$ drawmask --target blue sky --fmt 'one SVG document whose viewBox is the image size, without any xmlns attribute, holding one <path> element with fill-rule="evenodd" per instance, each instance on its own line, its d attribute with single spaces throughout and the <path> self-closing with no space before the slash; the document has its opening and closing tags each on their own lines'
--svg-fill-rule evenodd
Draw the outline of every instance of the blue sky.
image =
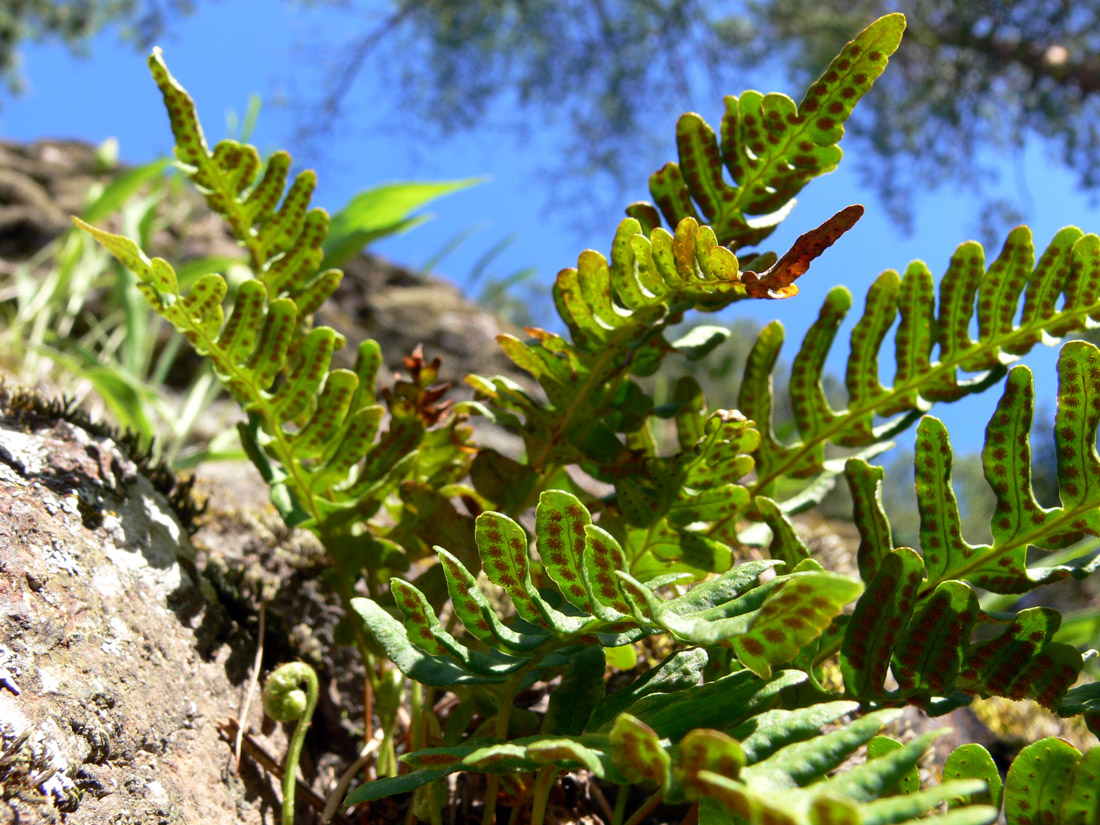
<svg viewBox="0 0 1100 825">
<path fill-rule="evenodd" d="M 547 289 L 558 269 L 574 264 L 579 251 L 591 247 L 607 254 L 619 213 L 583 227 L 549 208 L 547 184 L 540 172 L 560 133 L 535 131 L 521 142 L 509 133 L 484 129 L 443 140 L 430 131 L 422 142 L 411 138 L 409 129 L 392 130 L 390 119 L 400 117 L 387 91 L 384 67 L 375 67 L 359 79 L 350 98 L 355 117 L 337 127 L 316 160 L 319 182 L 315 202 L 334 212 L 361 188 L 399 179 L 443 179 L 490 175 L 492 182 L 448 197 L 429 207 L 435 221 L 372 248 L 400 263 L 418 267 L 460 230 L 482 223 L 487 227 L 446 259 L 439 273 L 460 282 L 480 255 L 501 238 L 516 232 L 519 238 L 497 262 L 500 275 L 533 265 Z M 788 331 L 784 358 L 791 358 L 830 287 L 843 282 L 855 293 L 854 309 L 836 343 L 828 368 L 842 375 L 849 331 L 859 316 L 867 287 L 884 268 L 903 270 L 914 257 L 924 259 L 938 279 L 956 245 L 978 233 L 974 194 L 948 186 L 918 198 L 914 234 L 907 236 L 888 220 L 875 194 L 862 187 L 852 168 L 842 169 L 809 185 L 789 219 L 765 244 L 781 253 L 792 239 L 851 202 L 867 206 L 866 216 L 802 278 L 798 297 L 783 302 L 743 302 L 731 312 L 765 321 L 780 317 Z M 168 65 L 196 100 L 209 140 L 224 136 L 227 111 L 244 112 L 250 94 L 258 93 L 267 101 L 299 94 L 318 82 L 318 53 L 301 47 L 344 35 L 352 21 L 337 11 L 293 7 L 262 0 L 235 0 L 222 3 L 203 2 L 195 14 L 176 21 L 161 42 Z M 140 54 L 109 32 L 93 42 L 91 58 L 72 57 L 63 46 L 42 43 L 25 48 L 24 65 L 31 87 L 23 97 L 2 96 L 0 132 L 5 138 L 73 137 L 95 142 L 117 137 L 122 160 L 139 163 L 170 151 L 171 137 L 159 97 Z M 1090 232 L 1100 227 L 1097 212 L 1077 190 L 1073 178 L 1048 158 L 1045 148 L 1031 145 L 1018 161 L 1006 157 L 1001 194 L 1014 200 L 1027 216 L 1040 251 L 1059 228 L 1073 223 Z M 934 410 L 946 422 L 957 450 L 978 450 L 997 392 Z M 252 139 L 263 151 L 289 147 L 299 117 L 289 109 L 265 104 Z M 1054 400 L 1056 350 L 1041 347 L 1024 360 L 1036 371 L 1038 397 Z M 665 159 L 673 159 L 675 111 L 655 117 L 659 135 L 667 135 Z M 654 167 L 648 162 L 637 167 L 637 185 L 622 202 L 645 198 L 645 180 Z M 720 118 L 720 100 L 693 102 L 712 124 Z M 777 80 L 763 91 L 784 91 L 797 98 L 801 90 Z M 1017 188 L 1016 162 L 1032 195 L 1025 201 Z M 883 379 L 893 378 L 888 355 Z M 733 397 L 711 402 L 733 406 Z M 898 441 L 912 444 L 911 433 Z"/>
</svg>

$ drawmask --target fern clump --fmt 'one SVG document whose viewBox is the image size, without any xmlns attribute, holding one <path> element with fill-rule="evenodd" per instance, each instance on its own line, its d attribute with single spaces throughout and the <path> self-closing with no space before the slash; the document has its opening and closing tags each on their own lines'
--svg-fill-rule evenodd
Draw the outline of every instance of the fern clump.
<svg viewBox="0 0 1100 825">
<path fill-rule="evenodd" d="M 455 402 L 419 349 L 404 360 L 410 377 L 378 391 L 379 346 L 363 341 L 353 370 L 331 368 L 344 337 L 311 319 L 341 277 L 323 266 L 328 216 L 309 204 L 315 178 L 303 171 L 287 189 L 290 159 L 228 140 L 208 148 L 190 100 L 155 51 L 150 64 L 169 111 L 179 164 L 246 250 L 253 274 L 232 293 L 221 275 L 207 275 L 182 292 L 171 266 L 124 238 L 79 223 L 136 274 L 146 300 L 202 353 L 248 417 L 240 435 L 287 524 L 315 531 L 331 554 L 331 575 L 367 669 L 384 742 L 367 778 L 343 800 L 348 807 L 411 792 L 410 817 L 441 822 L 453 772 L 484 775 L 479 816 L 490 825 L 502 804 L 542 825 L 553 786 L 564 772 L 584 772 L 597 787 L 620 786 L 610 825 L 622 825 L 634 785 L 649 796 L 628 818 L 633 825 L 677 805 L 676 821 L 752 823 L 904 823 L 936 816 L 948 823 L 1051 822 L 1097 822 L 1098 755 L 1052 738 L 1026 746 L 1003 777 L 985 748 L 963 743 L 930 778 L 919 771 L 939 730 L 900 740 L 888 734 L 906 704 L 937 717 L 981 697 L 1028 698 L 1100 731 L 1100 695 L 1086 668 L 1097 653 L 1059 639 L 1060 612 L 1032 601 L 1015 611 L 988 608 L 991 596 L 1040 593 L 1047 584 L 1094 573 L 1100 509 L 1100 349 L 1082 340 L 1061 347 L 1055 427 L 1059 505 L 1042 508 L 1033 495 L 1030 434 L 1036 401 L 1029 369 L 1012 361 L 1100 321 L 1100 237 L 1069 227 L 1037 259 L 1029 230 L 1015 229 L 992 264 L 974 241 L 960 245 L 938 290 L 923 262 L 882 274 L 871 287 L 848 349 L 846 409 L 833 409 L 823 390 L 824 364 L 853 298 L 843 285 L 833 288 L 794 358 L 789 389 L 796 436 L 782 441 L 772 420 L 774 371 L 784 339 L 779 321 L 763 328 L 747 360 L 736 409 L 710 406 L 688 366 L 666 403 L 658 405 L 642 381 L 674 357 L 692 363 L 721 344 L 728 331 L 709 325 L 671 342 L 665 334 L 691 311 L 714 312 L 742 300 L 795 299 L 798 279 L 864 212 L 852 205 L 802 235 L 784 255 L 753 249 L 786 216 L 799 189 L 839 164 L 845 122 L 900 43 L 905 19 L 896 13 L 877 20 L 847 45 L 797 105 L 785 95 L 750 92 L 727 98 L 720 139 L 698 115 L 685 115 L 676 127 L 680 159 L 650 178 L 654 204 L 633 204 L 613 237 L 609 258 L 589 249 L 557 277 L 552 293 L 565 330 L 499 336 L 503 351 L 540 389 L 501 376 L 467 376 L 476 397 Z M 972 545 L 962 536 L 948 434 L 929 409 L 996 386 L 1004 389 L 987 431 L 982 466 L 996 502 L 989 544 Z M 851 571 L 828 570 L 800 537 L 793 515 L 815 505 L 842 474 L 850 490 L 859 541 Z M 893 435 L 915 424 L 919 547 L 896 547 L 880 493 L 884 470 L 870 463 Z M 512 457 L 479 446 L 465 420 L 482 416 L 523 438 L 524 454 Z M 895 321 L 893 385 L 879 379 L 880 351 Z M 407 737 L 393 735 L 405 680 L 412 685 Z M 666 420 L 675 427 L 675 445 L 662 447 L 655 431 Z M 518 702 L 532 690 L 547 698 L 539 711 Z M 629 677 L 606 678 L 625 659 Z"/>
</svg>

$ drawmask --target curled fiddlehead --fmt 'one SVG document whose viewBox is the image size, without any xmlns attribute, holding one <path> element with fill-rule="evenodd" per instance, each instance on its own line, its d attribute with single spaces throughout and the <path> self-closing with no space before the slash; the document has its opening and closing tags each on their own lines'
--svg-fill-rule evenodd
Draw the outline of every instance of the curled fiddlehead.
<svg viewBox="0 0 1100 825">
<path fill-rule="evenodd" d="M 281 825 L 293 825 L 297 767 L 305 737 L 318 701 L 319 689 L 317 677 L 312 667 L 302 662 L 293 662 L 279 667 L 268 678 L 264 687 L 263 696 L 265 712 L 277 721 L 284 722 L 299 720 L 289 745 L 284 766 Z"/>
</svg>

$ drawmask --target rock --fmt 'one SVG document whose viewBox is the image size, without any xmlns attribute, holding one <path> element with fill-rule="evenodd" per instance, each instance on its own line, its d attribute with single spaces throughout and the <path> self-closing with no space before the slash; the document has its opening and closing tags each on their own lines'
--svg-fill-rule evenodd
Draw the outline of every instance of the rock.
<svg viewBox="0 0 1100 825">
<path fill-rule="evenodd" d="M 25 260 L 69 226 L 69 215 L 79 213 L 87 188 L 97 180 L 106 179 L 117 173 L 104 165 L 93 146 L 77 141 L 46 140 L 23 144 L 0 140 L 0 272 L 10 271 L 12 263 Z"/>
<path fill-rule="evenodd" d="M 38 767 L 23 777 L 28 786 L 15 789 L 5 776 L 0 821 L 43 822 L 94 823 L 263 823 L 276 805 L 272 784 L 252 769 L 244 780 L 233 777 L 230 747 L 220 738 L 216 721 L 238 713 L 246 667 L 255 644 L 247 634 L 233 633 L 207 582 L 195 570 L 189 537 L 166 499 L 112 439 L 56 417 L 26 399 L 5 393 L 0 406 L 0 683 L 0 768 L 21 754 Z"/>
</svg>

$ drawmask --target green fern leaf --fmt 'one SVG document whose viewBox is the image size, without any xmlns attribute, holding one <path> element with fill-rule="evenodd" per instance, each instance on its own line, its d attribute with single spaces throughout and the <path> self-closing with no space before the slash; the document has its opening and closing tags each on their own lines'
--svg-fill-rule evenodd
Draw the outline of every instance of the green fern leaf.
<svg viewBox="0 0 1100 825">
<path fill-rule="evenodd" d="M 890 711 L 878 711 L 852 723 L 846 728 L 782 747 L 758 761 L 746 750 L 748 765 L 737 780 L 714 772 L 699 772 L 695 785 L 705 797 L 713 798 L 742 822 L 769 823 L 835 822 L 840 823 L 888 823 L 913 822 L 931 812 L 944 801 L 980 791 L 985 785 L 979 780 L 956 781 L 898 796 L 891 795 L 891 789 L 913 774 L 917 764 L 939 732 L 930 733 L 857 766 L 827 779 L 827 773 L 864 744 L 884 741 L 874 734 L 892 717 Z M 956 810 L 939 819 L 944 822 L 989 823 L 996 819 L 997 809 L 990 806 L 973 806 Z"/>
<path fill-rule="evenodd" d="M 846 372 L 846 383 L 849 399 L 849 406 L 862 409 L 875 408 L 886 392 L 879 381 L 878 352 L 897 312 L 900 281 L 896 273 L 891 270 L 879 276 L 868 291 L 865 313 L 852 331 L 851 350 Z M 858 446 L 873 440 L 873 414 L 867 413 L 861 417 L 850 418 L 846 429 L 835 437 L 836 444 Z"/>
<path fill-rule="evenodd" d="M 527 552 L 527 538 L 523 528 L 510 519 L 494 513 L 483 513 L 477 518 L 476 541 L 483 554 L 483 566 L 490 581 L 504 589 L 515 606 L 520 616 L 532 624 L 548 629 L 542 614 L 536 606 L 537 594 L 533 594 L 534 587 L 531 581 Z"/>
<path fill-rule="evenodd" d="M 698 776 L 701 771 L 708 771 L 730 778 L 736 778 L 746 763 L 746 756 L 741 746 L 735 739 L 720 731 L 707 729 L 695 729 L 684 736 L 679 743 L 678 764 L 675 771 L 676 779 L 688 794 L 698 794 L 705 791 L 705 785 L 699 782 Z"/>
<path fill-rule="evenodd" d="M 548 738 L 525 745 L 526 756 L 538 765 L 556 765 L 567 770 L 574 770 L 578 768 L 584 768 L 597 777 L 604 777 L 607 773 L 604 764 L 603 754 L 572 739 L 562 738 L 556 739 Z"/>
<path fill-rule="evenodd" d="M 1061 807 L 1061 821 L 1067 825 L 1074 823 L 1089 823 L 1093 825 L 1100 821 L 1100 796 L 1095 789 L 1100 788 L 1100 748 L 1092 748 L 1074 765 Z"/>
<path fill-rule="evenodd" d="M 785 466 L 792 451 L 779 442 L 774 432 L 772 412 L 773 384 L 772 375 L 784 341 L 784 329 L 780 321 L 772 321 L 760 331 L 747 359 L 742 378 L 738 399 L 738 409 L 756 424 L 761 435 L 761 444 L 755 453 L 758 466 L 768 467 Z M 789 469 L 790 474 L 799 477 L 814 473 L 812 458 L 808 456 L 801 461 L 810 465 L 810 470 L 803 470 L 800 465 Z"/>
<path fill-rule="evenodd" d="M 391 580 L 391 592 L 399 609 L 405 617 L 404 626 L 410 642 L 427 654 L 435 656 L 446 656 L 446 650 L 436 636 L 441 630 L 442 626 L 420 591 L 403 581 L 395 578 Z"/>
<path fill-rule="evenodd" d="M 449 760 L 444 766 L 421 769 L 393 777 L 383 778 L 360 785 L 352 790 L 344 799 L 342 804 L 347 807 L 373 801 L 395 795 L 413 791 L 436 780 L 444 778 L 459 769 L 451 769 Z"/>
<path fill-rule="evenodd" d="M 594 614 L 605 622 L 615 622 L 627 616 L 632 609 L 615 574 L 628 567 L 626 556 L 616 539 L 597 525 L 585 525 L 586 543 L 583 558 L 582 576 L 590 595 Z"/>
<path fill-rule="evenodd" d="M 952 807 L 975 803 L 992 805 L 996 808 L 1000 809 L 1003 784 L 1000 772 L 992 757 L 984 747 L 975 743 L 968 743 L 955 748 L 944 763 L 942 774 L 945 783 L 951 780 L 976 779 L 985 783 L 985 787 L 979 794 L 973 794 L 951 801 Z"/>
<path fill-rule="evenodd" d="M 720 140 L 702 118 L 692 112 L 681 117 L 677 125 L 678 163 L 668 163 L 650 177 L 650 192 L 669 226 L 688 218 L 705 221 L 713 226 L 719 242 L 734 248 L 757 243 L 772 232 L 793 205 L 793 198 L 810 180 L 835 169 L 843 153 L 837 145 L 854 106 L 883 71 L 889 57 L 899 45 L 906 21 L 902 15 L 894 14 L 878 19 L 847 45 L 797 105 L 788 96 L 747 91 L 739 97 L 727 96 Z M 649 227 L 657 226 L 658 214 L 651 204 L 633 203 L 626 212 Z M 723 164 L 734 184 L 725 182 Z"/>
<path fill-rule="evenodd" d="M 897 793 L 910 794 L 916 792 L 920 786 L 919 772 L 914 764 L 910 771 L 902 776 L 898 783 L 892 787 L 884 786 L 878 789 L 870 798 L 883 795 L 883 791 L 888 789 L 890 793 Z M 867 748 L 867 755 L 869 760 L 873 760 L 891 753 L 905 747 L 901 742 L 888 736 L 878 735 L 869 742 Z M 920 748 L 921 754 L 924 748 Z"/>
<path fill-rule="evenodd" d="M 921 515 L 921 556 L 906 548 L 893 550 L 877 567 L 870 563 L 890 544 L 880 503 L 867 489 L 878 474 L 856 461 L 848 463 L 861 538 L 861 570 L 865 576 L 875 572 L 845 631 L 841 662 L 847 689 L 853 694 L 883 699 L 949 697 L 955 692 L 1033 699 L 1057 709 L 1082 668 L 1082 656 L 1073 646 L 1052 642 L 1062 618 L 1056 611 L 1040 607 L 1019 612 L 997 637 L 976 643 L 969 639 L 979 614 L 973 584 L 996 592 L 1017 593 L 1069 576 L 1086 577 L 1100 565 L 1095 559 L 1081 566 L 1026 567 L 1030 547 L 1059 548 L 1096 534 L 1097 484 L 1096 423 L 1083 415 L 1100 385 L 1100 349 L 1077 340 L 1064 345 L 1059 361 L 1059 403 L 1056 420 L 1061 507 L 1040 509 L 1032 494 L 1029 438 L 1034 402 L 1030 370 L 1018 365 L 1009 374 L 1002 397 L 988 427 L 983 459 L 985 474 L 998 500 L 992 523 L 993 544 L 974 546 L 964 540 L 951 478 L 952 453 L 943 425 L 928 416 L 919 425 L 916 452 L 918 510 Z M 885 694 L 886 667 L 891 660 L 899 691 Z"/>
<path fill-rule="evenodd" d="M 1048 707 L 1055 707 L 1076 679 L 1083 665 L 1081 654 L 1072 646 L 1051 641 L 1061 622 L 1061 614 L 1050 608 L 1030 608 L 1021 611 L 998 637 L 972 645 L 966 652 L 966 658 L 959 679 L 959 686 L 968 691 L 1005 696 L 1016 699 L 1033 698 Z"/>
<path fill-rule="evenodd" d="M 668 789 L 671 782 L 671 760 L 654 731 L 643 722 L 627 713 L 621 713 L 610 731 L 610 736 L 615 765 L 629 781 Z"/>
<path fill-rule="evenodd" d="M 857 552 L 857 561 L 862 581 L 869 582 L 875 577 L 884 559 L 891 553 L 893 546 L 890 525 L 882 509 L 881 491 L 885 472 L 881 467 L 873 466 L 858 458 L 851 458 L 846 462 L 845 472 L 852 498 L 853 523 L 857 525 L 860 536 L 860 543 Z"/>
<path fill-rule="evenodd" d="M 641 543 L 627 542 L 628 560 L 633 563 L 650 551 L 654 541 L 676 536 L 682 542 L 710 540 L 730 545 L 737 543 L 735 529 L 739 516 L 749 507 L 750 499 L 746 487 L 736 483 L 752 471 L 754 462 L 749 454 L 760 444 L 759 435 L 749 422 L 737 413 L 718 411 L 705 420 L 699 442 L 669 458 L 649 458 L 633 474 L 616 479 L 617 502 L 629 526 L 647 530 Z M 728 552 L 716 552 L 710 565 L 697 561 L 693 566 L 697 569 L 714 573 L 729 566 Z M 688 550 L 684 548 L 680 560 L 689 563 Z M 664 523 L 669 530 L 652 529 Z M 700 525 L 709 525 L 705 532 Z"/>
<path fill-rule="evenodd" d="M 651 401 L 627 379 L 630 374 L 649 375 L 672 348 L 661 335 L 691 307 L 712 311 L 745 298 L 783 298 L 797 293 L 793 281 L 862 214 L 862 207 L 850 207 L 797 240 L 788 253 L 762 273 L 741 272 L 734 254 L 718 245 L 712 230 L 690 219 L 680 222 L 673 235 L 659 228 L 646 237 L 634 219 L 623 220 L 613 242 L 611 263 L 591 249 L 579 256 L 577 268 L 560 271 L 554 289 L 555 303 L 573 341 L 541 330 L 528 330 L 533 337 L 526 341 L 507 335 L 498 336 L 501 346 L 512 361 L 535 377 L 545 392 L 546 402 L 538 401 L 513 382 L 503 378 L 468 377 L 467 381 L 506 415 L 499 419 L 524 436 L 532 467 L 539 471 L 549 464 L 597 463 L 596 475 L 608 481 L 629 476 L 620 470 L 631 454 L 616 432 L 635 433 L 651 410 Z M 689 356 L 699 348 L 683 345 Z"/>
<path fill-rule="evenodd" d="M 902 634 L 894 651 L 893 672 L 901 692 L 940 696 L 949 694 L 965 657 L 971 632 L 978 618 L 979 611 L 978 600 L 973 590 L 963 582 L 947 581 L 940 584 L 925 602 Z"/>
<path fill-rule="evenodd" d="M 780 749 L 762 761 L 747 767 L 742 774 L 744 781 L 754 789 L 777 791 L 801 786 L 822 777 L 835 768 L 857 749 L 871 740 L 885 724 L 897 718 L 899 710 L 882 710 L 867 715 L 841 728 L 805 741 L 795 742 Z"/>
<path fill-rule="evenodd" d="M 964 780 L 951 782 L 900 796 L 893 796 L 869 802 L 859 807 L 860 825 L 890 825 L 894 823 L 910 823 L 925 822 L 929 813 L 935 814 L 938 807 L 946 800 L 973 793 L 983 787 L 983 782 L 976 780 Z M 955 809 L 944 815 L 936 816 L 936 822 L 940 825 L 987 824 L 995 820 L 998 810 L 995 806 L 976 804 L 967 807 Z"/>
<path fill-rule="evenodd" d="M 498 618 L 489 601 L 478 586 L 476 581 L 459 560 L 442 548 L 436 547 L 446 579 L 449 593 L 454 610 L 468 633 L 473 637 L 488 645 L 519 653 L 534 650 L 549 640 L 549 634 L 527 634 L 514 631 L 504 625 Z"/>
<path fill-rule="evenodd" d="M 1031 374 L 1025 366 L 1012 369 L 1005 390 L 987 430 L 983 459 L 986 478 L 998 499 L 991 525 L 993 546 L 971 546 L 960 538 L 958 512 L 950 479 L 951 453 L 943 425 L 927 417 L 918 429 L 918 503 L 922 518 L 922 543 L 931 586 L 949 578 L 964 577 L 994 592 L 1021 592 L 1070 575 L 1081 578 L 1096 568 L 1096 562 L 1082 567 L 1026 568 L 1026 550 L 1031 545 L 1049 548 L 1064 547 L 1100 530 L 1096 508 L 1100 500 L 1100 463 L 1096 451 L 1096 423 L 1081 413 L 1100 391 L 1100 349 L 1077 340 L 1064 345 L 1058 362 L 1059 390 L 1055 432 L 1058 454 L 1060 507 L 1044 511 L 1035 501 L 1031 486 L 1030 428 L 1034 403 Z"/>
<path fill-rule="evenodd" d="M 774 501 L 760 495 L 752 501 L 764 522 L 772 530 L 772 537 L 768 551 L 769 557 L 786 564 L 789 568 L 793 568 L 810 556 L 810 552 L 796 532 L 791 522 Z"/>
<path fill-rule="evenodd" d="M 330 219 L 323 210 L 308 208 L 316 180 L 312 170 L 300 173 L 283 196 L 291 158 L 284 152 L 277 152 L 263 165 L 256 148 L 228 140 L 208 148 L 192 99 L 169 72 L 158 49 L 148 62 L 168 108 L 179 164 L 248 252 L 253 277 L 241 283 L 225 318 L 226 281 L 218 274 L 204 274 L 184 293 L 171 265 L 159 259 L 150 261 L 133 242 L 76 222 L 137 275 L 139 290 L 151 305 L 213 363 L 215 373 L 249 416 L 249 423 L 240 428 L 244 447 L 271 487 L 272 501 L 289 525 L 313 528 L 336 556 L 346 551 L 354 524 L 373 517 L 406 476 L 420 473 L 419 481 L 443 486 L 465 475 L 473 454 L 464 444 L 470 433 L 453 420 L 434 428 L 446 408 L 433 405 L 439 394 L 428 386 L 438 371 L 421 367 L 418 354 L 407 362 L 419 375 L 411 382 L 399 382 L 386 398 L 391 416 L 390 429 L 375 441 L 384 409 L 375 405 L 375 376 L 382 359 L 373 341 L 360 346 L 355 371 L 329 369 L 334 352 L 345 344 L 343 337 L 329 328 L 313 328 L 311 315 L 336 288 L 342 276 L 338 270 L 318 271 Z M 392 528 L 378 525 L 358 543 L 387 550 L 366 554 L 396 563 L 393 544 L 379 535 Z M 356 558 L 338 558 L 341 568 L 354 573 L 363 569 L 363 553 L 352 553 Z M 414 516 L 407 510 L 398 529 L 407 529 Z M 421 487 L 414 485 L 405 490 L 412 496 Z"/>
<path fill-rule="evenodd" d="M 508 681 L 507 674 L 488 675 L 475 673 L 444 656 L 426 653 L 410 641 L 405 627 L 372 601 L 364 598 L 352 600 L 352 607 L 370 629 L 372 634 L 387 656 L 402 672 L 424 685 L 443 686 L 466 684 L 498 684 Z"/>
<path fill-rule="evenodd" d="M 806 681 L 806 675 L 801 671 L 787 670 L 777 673 L 772 679 L 763 681 L 746 669 L 696 687 L 683 690 L 669 696 L 650 696 L 631 707 L 632 714 L 652 728 L 660 738 L 677 741 L 693 729 L 702 728 L 727 729 L 738 725 L 760 713 L 775 707 L 782 691 Z"/>
<path fill-rule="evenodd" d="M 866 593 L 857 603 L 843 640 L 841 665 L 846 687 L 854 695 L 880 698 L 884 696 L 883 687 L 894 647 L 897 641 L 897 628 L 906 627 L 911 617 L 923 576 L 923 562 L 916 552 L 907 548 L 900 548 L 887 555 L 867 588 Z"/>
<path fill-rule="evenodd" d="M 1006 777 L 1004 793 L 1004 812 L 1006 825 L 1020 825 L 1037 821 L 1060 823 L 1074 821 L 1063 817 L 1064 806 L 1071 797 L 1066 793 L 1070 788 L 1075 768 L 1081 759 L 1081 752 L 1061 739 L 1047 738 L 1031 744 L 1024 748 L 1015 759 Z M 1097 785 L 1081 786 L 1075 795 L 1077 804 L 1096 792 Z M 1097 811 L 1097 804 L 1093 800 L 1090 813 L 1094 818 Z"/>
<path fill-rule="evenodd" d="M 846 604 L 858 596 L 863 588 L 859 583 L 837 574 L 821 572 L 805 574 L 791 579 L 782 587 L 772 591 L 755 617 L 746 633 L 733 639 L 732 646 L 740 661 L 764 679 L 770 678 L 772 665 L 788 662 L 807 644 L 823 632 Z"/>
<path fill-rule="evenodd" d="M 916 765 L 936 739 L 949 731 L 942 729 L 924 733 L 904 745 L 883 735 L 876 736 L 868 744 L 868 761 L 836 776 L 830 783 L 830 791 L 841 794 L 862 802 L 868 802 L 895 792 L 899 787 L 903 794 L 919 788 L 919 774 Z M 890 741 L 894 746 L 884 744 Z"/>
<path fill-rule="evenodd" d="M 859 706 L 857 702 L 843 701 L 828 702 L 794 710 L 770 710 L 757 715 L 730 731 L 731 735 L 738 739 L 749 763 L 762 762 L 780 749 L 796 742 L 807 740 L 817 735 L 828 725 L 847 715 L 855 712 Z"/>
<path fill-rule="evenodd" d="M 1100 728 L 1100 683 L 1086 683 L 1072 688 L 1067 692 L 1058 708 L 1059 715 L 1064 717 L 1081 716 L 1090 730 L 1096 735 Z"/>
<path fill-rule="evenodd" d="M 916 482 L 918 506 L 921 516 L 921 545 L 930 580 L 937 582 L 958 577 L 963 568 L 969 566 L 976 554 L 990 551 L 988 547 L 979 548 L 968 544 L 961 536 L 961 521 L 951 477 L 952 453 L 945 427 L 936 418 L 924 417 L 917 430 L 917 447 L 920 457 L 916 462 Z"/>
<path fill-rule="evenodd" d="M 1100 238 L 1070 227 L 1057 234 L 1038 263 L 1034 265 L 1030 231 L 1025 226 L 1012 231 L 998 259 L 986 270 L 981 246 L 971 241 L 959 246 L 940 285 L 938 314 L 933 320 L 927 300 L 931 286 L 926 266 L 915 261 L 899 284 L 895 273 L 885 272 L 871 288 L 864 313 L 853 333 L 846 378 L 850 398 L 846 409 L 834 411 L 826 401 L 822 387 L 824 364 L 836 333 L 851 303 L 843 286 L 832 290 L 801 346 L 792 370 L 791 401 L 801 440 L 781 445 L 772 434 L 770 373 L 778 357 L 783 333 L 776 322 L 761 332 L 747 363 L 739 406 L 763 434 L 761 447 L 756 455 L 757 479 L 749 491 L 772 496 L 779 478 L 826 478 L 824 447 L 828 442 L 855 448 L 881 443 L 910 424 L 935 401 L 953 401 L 986 388 L 1001 377 L 1006 365 L 1038 344 L 1086 328 L 1096 310 L 1097 291 L 1088 285 L 1095 279 Z M 901 319 L 895 338 L 897 369 L 892 387 L 880 386 L 877 355 L 885 332 L 900 312 Z M 980 335 L 971 340 L 969 328 L 977 303 Z M 1019 323 L 1014 320 L 1022 292 L 1026 308 Z M 875 416 L 895 416 L 877 427 L 871 426 Z M 979 374 L 960 381 L 959 369 Z M 938 360 L 931 360 L 932 345 L 938 346 Z"/>
<path fill-rule="evenodd" d="M 632 684 L 605 697 L 597 704 L 590 717 L 588 727 L 592 730 L 599 730 L 609 725 L 618 714 L 628 710 L 646 697 L 664 697 L 700 683 L 709 656 L 700 647 L 671 653 L 661 662 L 637 678 Z"/>
<path fill-rule="evenodd" d="M 935 304 L 932 275 L 923 261 L 915 261 L 910 264 L 901 280 L 897 303 L 900 320 L 895 339 L 895 355 L 897 364 L 894 385 L 911 387 L 907 392 L 895 393 L 892 402 L 880 403 L 876 400 L 877 413 L 882 416 L 890 416 L 910 410 L 921 410 L 930 406 L 912 385 L 916 377 L 930 373 L 932 349 L 937 339 L 937 328 L 934 316 Z M 939 340 L 947 342 L 949 331 L 939 334 Z M 952 276 L 950 271 L 945 277 L 944 285 Z M 877 362 L 873 371 L 877 375 Z"/>
<path fill-rule="evenodd" d="M 538 551 L 547 575 L 553 580 L 567 600 L 583 612 L 591 614 L 594 608 L 582 572 L 584 552 L 587 539 L 585 528 L 592 523 L 590 514 L 575 498 L 559 491 L 549 490 L 541 494 L 536 512 L 536 533 L 540 538 Z"/>
<path fill-rule="evenodd" d="M 230 140 L 221 141 L 210 151 L 190 96 L 166 68 L 160 49 L 154 49 L 148 64 L 163 97 L 176 144 L 175 153 L 181 167 L 205 197 L 212 210 L 223 217 L 236 238 L 248 251 L 250 263 L 273 298 L 283 295 L 296 299 L 303 296 L 303 317 L 334 290 L 339 277 L 332 270 L 321 279 L 315 276 L 322 259 L 321 245 L 328 231 L 328 216 L 322 209 L 307 209 L 317 178 L 309 169 L 299 174 L 277 210 L 276 205 L 286 183 L 291 158 L 284 152 L 274 153 L 261 177 L 261 162 L 256 148 Z"/>
<path fill-rule="evenodd" d="M 774 565 L 773 561 L 748 562 L 669 600 L 657 595 L 661 587 L 682 578 L 674 573 L 643 584 L 624 572 L 628 561 L 614 538 L 595 524 L 579 500 L 562 490 L 543 494 L 535 519 L 538 544 L 547 556 L 570 545 L 574 562 L 552 561 L 561 571 L 571 572 L 583 534 L 584 547 L 578 578 L 562 577 L 562 591 L 581 585 L 568 612 L 557 611 L 534 585 L 526 535 L 521 525 L 499 513 L 483 512 L 476 520 L 475 538 L 487 578 L 507 593 L 522 624 L 513 628 L 499 616 L 466 567 L 445 550 L 436 547 L 455 613 L 470 637 L 486 646 L 487 652 L 472 649 L 449 634 L 432 614 L 425 597 L 413 586 L 394 579 L 391 588 L 404 619 L 403 627 L 371 600 L 353 600 L 368 632 L 383 634 L 378 640 L 400 668 L 437 666 L 431 679 L 462 678 L 457 684 L 503 678 L 524 661 L 542 668 L 573 645 L 616 647 L 668 630 L 691 641 L 729 645 L 744 663 L 768 679 L 773 667 L 793 659 L 808 643 L 817 638 L 860 589 L 859 583 L 824 571 L 808 560 L 793 572 L 761 584 L 760 576 Z M 642 681 L 635 692 L 601 705 L 594 715 L 606 720 L 611 712 L 644 703 L 667 680 L 663 676 L 647 689 Z M 667 678 L 676 681 L 677 664 L 672 663 Z M 591 605 L 584 613 L 578 603 Z"/>
</svg>

